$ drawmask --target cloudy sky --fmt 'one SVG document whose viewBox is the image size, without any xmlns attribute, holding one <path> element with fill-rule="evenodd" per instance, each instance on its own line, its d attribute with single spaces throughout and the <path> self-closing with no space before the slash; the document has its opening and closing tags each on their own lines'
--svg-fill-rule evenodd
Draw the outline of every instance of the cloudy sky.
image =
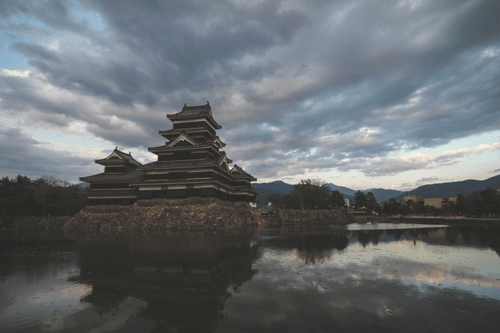
<svg viewBox="0 0 500 333">
<path fill-rule="evenodd" d="M 313 178 L 356 189 L 380 187 L 405 190 L 429 183 L 470 179 L 484 179 L 500 174 L 500 1 L 368 0 L 302 0 L 120 1 L 14 1 L 0 1 L 0 176 L 13 177 L 20 174 L 36 177 L 47 175 L 74 182 L 80 177 L 102 172 L 93 159 L 105 157 L 117 146 L 143 162 L 153 162 L 157 156 L 147 152 L 147 147 L 161 145 L 164 141 L 157 131 L 172 128 L 165 114 L 179 112 L 184 104 L 197 105 L 210 101 L 215 119 L 223 126 L 218 135 L 227 143 L 227 155 L 262 182 L 280 179 L 292 184 L 303 178 Z"/>
</svg>

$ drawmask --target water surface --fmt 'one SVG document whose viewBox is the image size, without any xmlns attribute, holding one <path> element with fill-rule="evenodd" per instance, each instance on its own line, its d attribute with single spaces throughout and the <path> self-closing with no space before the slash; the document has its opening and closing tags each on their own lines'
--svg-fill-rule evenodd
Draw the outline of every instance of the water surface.
<svg viewBox="0 0 500 333">
<path fill-rule="evenodd" d="M 500 229 L 491 227 L 448 227 L 444 226 L 367 224 L 319 229 L 290 228 L 253 230 L 228 234 L 184 234 L 132 237 L 108 237 L 92 235 L 79 235 L 68 238 L 60 235 L 16 235 L 0 234 L 0 323 L 1 332 L 377 332 L 497 332 L 500 325 Z"/>
</svg>

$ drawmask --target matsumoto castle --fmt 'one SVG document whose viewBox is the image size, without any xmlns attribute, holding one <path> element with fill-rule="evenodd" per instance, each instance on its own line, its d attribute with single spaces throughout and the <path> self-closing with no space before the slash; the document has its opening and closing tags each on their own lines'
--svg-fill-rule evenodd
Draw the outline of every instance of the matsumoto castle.
<svg viewBox="0 0 500 333">
<path fill-rule="evenodd" d="M 232 162 L 226 155 L 222 148 L 226 146 L 216 134 L 216 130 L 222 127 L 213 119 L 211 107 L 207 101 L 207 105 L 193 106 L 184 106 L 180 113 L 166 115 L 173 123 L 173 129 L 159 131 L 159 134 L 168 140 L 164 145 L 147 149 L 158 156 L 157 161 L 143 165 L 134 159 L 131 155 L 115 149 L 108 157 L 94 161 L 104 167 L 104 172 L 99 174 L 80 178 L 81 181 L 90 183 L 90 193 L 86 204 L 92 205 L 101 204 L 132 204 L 138 200 L 156 198 L 215 197 L 231 201 L 237 201 L 256 202 L 256 195 L 263 194 L 251 186 L 251 181 L 257 180 L 237 165 L 229 167 Z"/>
</svg>

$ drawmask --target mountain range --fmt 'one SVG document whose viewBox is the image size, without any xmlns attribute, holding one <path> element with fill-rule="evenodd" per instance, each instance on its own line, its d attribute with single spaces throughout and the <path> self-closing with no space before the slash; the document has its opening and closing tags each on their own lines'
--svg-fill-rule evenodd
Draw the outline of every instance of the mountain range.
<svg viewBox="0 0 500 333">
<path fill-rule="evenodd" d="M 409 192 L 412 194 L 419 196 L 434 198 L 451 197 L 456 197 L 459 190 L 462 189 L 466 192 L 470 192 L 482 190 L 487 189 L 485 188 L 490 187 L 496 190 L 500 188 L 500 175 L 495 176 L 484 180 L 468 180 L 455 182 L 441 183 L 432 184 L 426 185 L 421 186 Z M 397 200 L 401 197 L 396 197 Z"/>
<path fill-rule="evenodd" d="M 421 186 L 408 192 L 419 196 L 431 198 L 456 197 L 459 190 L 462 189 L 467 192 L 483 190 L 489 187 L 496 189 L 500 189 L 500 174 L 485 180 L 469 180 L 454 182 L 430 184 Z M 292 192 L 294 185 L 286 183 L 282 181 L 275 181 L 267 183 L 253 183 L 252 186 L 264 194 L 257 197 L 260 200 L 259 207 L 263 205 L 266 196 L 272 193 L 290 194 Z M 409 191 L 401 191 L 378 188 L 370 188 L 361 192 L 365 193 L 372 192 L 378 202 L 383 202 L 393 198 L 400 200 L 402 195 Z M 327 185 L 331 191 L 339 191 L 344 197 L 352 202 L 357 191 L 349 188 L 336 185 L 328 182 Z"/>
</svg>

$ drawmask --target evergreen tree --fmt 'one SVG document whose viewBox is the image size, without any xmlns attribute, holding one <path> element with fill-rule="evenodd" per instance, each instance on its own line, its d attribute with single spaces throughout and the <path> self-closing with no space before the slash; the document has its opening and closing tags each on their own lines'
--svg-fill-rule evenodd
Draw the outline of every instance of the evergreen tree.
<svg viewBox="0 0 500 333">
<path fill-rule="evenodd" d="M 7 216 L 36 216 L 59 215 L 72 215 L 77 213 L 84 205 L 87 194 L 80 190 L 78 186 L 65 181 L 60 181 L 53 177 L 42 177 L 34 181 L 26 176 L 19 175 L 15 178 L 9 179 L 7 176 L 0 180 L 0 215 Z"/>
<path fill-rule="evenodd" d="M 379 204 L 378 204 L 374 195 L 372 192 L 368 192 L 366 195 L 367 208 L 372 212 L 370 213 L 377 213 L 377 214 L 381 213 L 381 209 Z"/>
<path fill-rule="evenodd" d="M 358 190 L 355 195 L 354 201 L 354 205 L 355 209 L 360 209 L 363 207 L 367 207 L 367 199 L 364 193 Z"/>
<path fill-rule="evenodd" d="M 490 187 L 487 187 L 487 189 L 482 191 L 480 191 L 480 195 L 482 203 L 482 212 L 488 216 L 491 214 L 499 213 L 500 205 L 498 193 Z"/>
<path fill-rule="evenodd" d="M 465 215 L 469 213 L 469 209 L 468 204 L 462 194 L 458 194 L 456 203 L 455 208 L 457 213 L 461 215 Z"/>
<path fill-rule="evenodd" d="M 285 206 L 285 196 L 279 193 L 272 193 L 268 195 L 267 195 L 265 199 L 265 204 L 271 202 L 273 207 L 278 208 L 284 208 Z"/>
<path fill-rule="evenodd" d="M 306 180 L 301 180 L 299 184 L 295 185 L 293 190 L 291 194 L 291 200 L 294 204 L 301 203 L 294 209 L 325 209 L 329 208 L 330 195 L 330 191 L 325 183 L 308 179 Z"/>
<path fill-rule="evenodd" d="M 399 213 L 400 211 L 400 203 L 394 198 L 392 198 L 388 201 L 390 202 L 386 202 L 383 208 L 383 212 L 388 215 L 394 215 Z"/>
<path fill-rule="evenodd" d="M 338 191 L 332 191 L 330 198 L 330 203 L 332 207 L 338 207 L 340 208 L 345 206 L 345 201 L 343 195 Z"/>
</svg>

